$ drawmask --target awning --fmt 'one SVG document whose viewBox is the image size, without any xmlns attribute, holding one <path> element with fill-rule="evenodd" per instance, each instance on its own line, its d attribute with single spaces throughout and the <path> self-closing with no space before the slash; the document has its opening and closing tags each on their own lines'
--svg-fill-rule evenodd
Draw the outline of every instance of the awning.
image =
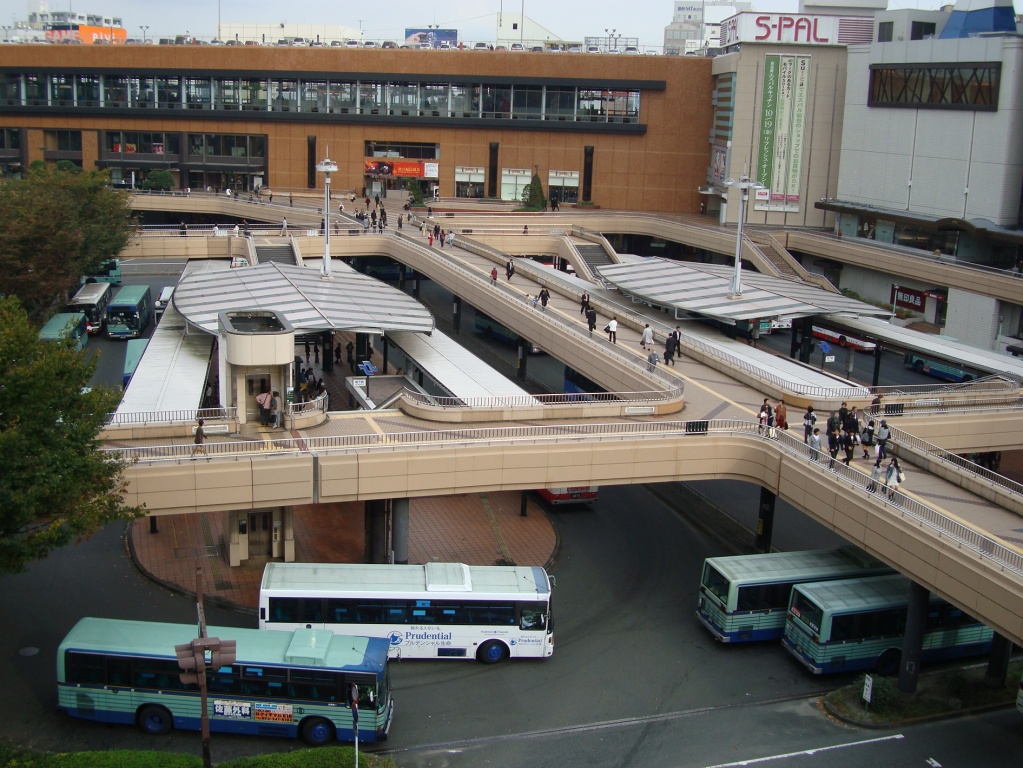
<svg viewBox="0 0 1023 768">
<path fill-rule="evenodd" d="M 730 294 L 733 268 L 729 266 L 680 262 L 653 257 L 633 262 L 597 267 L 600 276 L 623 292 L 653 304 L 731 321 L 773 317 L 799 317 L 837 315 L 853 317 L 866 316 L 888 318 L 892 313 L 878 307 L 803 283 L 747 271 L 742 272 L 742 296 L 733 298 Z"/>
<path fill-rule="evenodd" d="M 391 330 L 430 332 L 434 327 L 434 319 L 430 312 L 416 300 L 378 280 L 356 272 L 346 265 L 333 261 L 331 278 L 320 277 L 318 258 L 314 269 L 268 262 L 254 266 L 192 275 L 182 280 L 175 290 L 172 301 L 176 309 L 192 324 L 210 333 L 218 333 L 217 320 L 219 312 L 252 309 L 273 309 L 285 316 L 297 332 L 310 331 L 341 330 L 379 334 Z"/>
</svg>

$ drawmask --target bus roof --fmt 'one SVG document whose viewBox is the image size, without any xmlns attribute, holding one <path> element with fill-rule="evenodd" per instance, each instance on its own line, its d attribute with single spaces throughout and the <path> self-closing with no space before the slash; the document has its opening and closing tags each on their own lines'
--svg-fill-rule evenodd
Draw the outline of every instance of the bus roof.
<svg viewBox="0 0 1023 768">
<path fill-rule="evenodd" d="M 336 635 L 330 630 L 299 629 L 287 632 L 283 631 L 210 626 L 207 636 L 236 640 L 238 662 L 326 668 L 379 675 L 387 658 L 387 639 Z M 85 617 L 76 624 L 61 643 L 57 657 L 62 659 L 66 650 L 97 651 L 176 659 L 174 645 L 187 643 L 197 637 L 197 627 L 193 624 L 178 624 Z"/>
<path fill-rule="evenodd" d="M 355 594 L 452 592 L 466 594 L 482 594 L 517 599 L 526 599 L 550 593 L 549 581 L 543 568 L 524 566 L 471 566 L 459 563 L 430 562 L 424 565 L 272 563 L 265 567 L 260 589 L 276 592 L 296 592 L 309 595 L 335 593 L 340 590 Z"/>
<path fill-rule="evenodd" d="M 104 294 L 112 291 L 111 284 L 104 282 L 88 283 L 80 288 L 69 303 L 69 306 L 79 304 L 93 304 L 101 298 Z"/>
<path fill-rule="evenodd" d="M 798 578 L 802 581 L 813 581 L 820 577 L 827 576 L 837 571 L 853 573 L 869 570 L 879 570 L 887 568 L 885 564 L 853 546 L 844 546 L 836 549 L 829 549 L 708 558 L 705 563 L 710 565 L 729 581 L 747 583 L 775 582 L 789 578 Z"/>
<path fill-rule="evenodd" d="M 137 285 L 135 286 L 122 286 L 118 291 L 111 302 L 111 306 L 119 304 L 127 304 L 134 305 L 151 289 L 146 285 Z"/>
<path fill-rule="evenodd" d="M 840 614 L 894 607 L 907 604 L 909 596 L 910 579 L 898 574 L 868 577 L 834 581 L 805 583 L 794 586 L 794 592 L 798 591 L 812 602 L 826 611 Z"/>
<path fill-rule="evenodd" d="M 80 312 L 74 312 L 72 313 L 59 313 L 54 315 L 44 324 L 39 333 L 39 338 L 45 340 L 58 340 L 65 337 L 69 331 L 74 329 L 76 325 L 83 321 L 85 315 Z"/>
</svg>

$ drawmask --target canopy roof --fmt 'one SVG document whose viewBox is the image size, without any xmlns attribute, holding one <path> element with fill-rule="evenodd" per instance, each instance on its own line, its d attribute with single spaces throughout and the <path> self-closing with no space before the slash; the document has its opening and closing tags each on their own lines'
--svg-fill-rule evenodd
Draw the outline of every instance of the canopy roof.
<svg viewBox="0 0 1023 768">
<path fill-rule="evenodd" d="M 173 304 L 190 323 L 210 333 L 217 333 L 219 312 L 253 309 L 272 309 L 283 315 L 298 333 L 306 331 L 342 330 L 371 333 L 381 333 L 394 330 L 428 332 L 434 329 L 434 319 L 430 312 L 416 300 L 378 280 L 359 273 L 335 261 L 329 278 L 321 277 L 318 269 L 267 262 L 256 266 L 192 275 L 183 279 L 174 291 Z"/>
<path fill-rule="evenodd" d="M 626 263 L 597 267 L 600 276 L 623 292 L 653 304 L 731 321 L 782 316 L 791 318 L 834 315 L 850 317 L 871 316 L 888 318 L 892 313 L 881 308 L 803 283 L 747 271 L 742 272 L 742 296 L 730 297 L 733 268 L 729 266 L 675 261 L 654 257 Z"/>
</svg>

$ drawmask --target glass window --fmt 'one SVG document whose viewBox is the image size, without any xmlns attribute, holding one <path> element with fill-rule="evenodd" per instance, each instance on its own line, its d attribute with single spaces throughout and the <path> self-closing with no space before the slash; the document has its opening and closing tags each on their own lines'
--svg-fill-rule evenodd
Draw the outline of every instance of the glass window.
<svg viewBox="0 0 1023 768">
<path fill-rule="evenodd" d="M 272 111 L 281 112 L 291 112 L 298 111 L 298 80 L 276 80 L 272 82 L 271 91 L 273 95 L 271 105 Z"/>
<path fill-rule="evenodd" d="M 480 100 L 480 85 L 450 84 L 451 116 L 465 118 L 478 116 Z"/>
<path fill-rule="evenodd" d="M 303 112 L 327 112 L 328 100 L 327 81 L 301 81 L 301 96 L 300 107 Z"/>
<path fill-rule="evenodd" d="M 419 115 L 419 90 L 417 84 L 408 82 L 392 82 L 387 84 L 387 92 L 388 114 L 395 115 Z"/>
<path fill-rule="evenodd" d="M 520 611 L 520 619 L 519 623 L 520 629 L 530 631 L 541 631 L 545 629 L 547 621 L 546 606 L 540 602 L 536 604 L 522 604 Z"/>
<path fill-rule="evenodd" d="M 878 37 L 877 42 L 883 43 L 892 41 L 894 32 L 894 21 L 888 21 L 886 22 L 879 22 L 878 27 Z"/>
<path fill-rule="evenodd" d="M 105 107 L 126 107 L 130 106 L 129 97 L 129 84 L 128 79 L 124 77 L 108 76 L 103 76 L 103 99 Z"/>
<path fill-rule="evenodd" d="M 188 138 L 189 154 L 195 156 L 200 156 L 204 154 L 204 138 L 202 134 L 189 134 Z"/>
<path fill-rule="evenodd" d="M 509 118 L 511 114 L 511 85 L 483 85 L 481 90 L 482 112 L 482 118 Z"/>
<path fill-rule="evenodd" d="M 163 109 L 181 108 L 181 79 L 177 77 L 170 77 L 168 78 L 155 78 L 155 86 L 157 98 L 157 107 Z"/>
<path fill-rule="evenodd" d="M 57 75 L 50 75 L 51 102 L 50 106 L 73 106 L 73 76 Z"/>
<path fill-rule="evenodd" d="M 912 21 L 911 25 L 910 40 L 922 40 L 935 35 L 936 30 L 936 26 L 934 22 Z"/>
<path fill-rule="evenodd" d="M 249 157 L 254 158 L 266 158 L 266 136 L 250 136 L 248 140 L 249 142 Z"/>
<path fill-rule="evenodd" d="M 242 110 L 265 111 L 267 108 L 268 96 L 267 98 L 268 86 L 268 81 L 259 79 L 243 79 L 241 83 L 242 99 L 241 104 Z"/>
<path fill-rule="evenodd" d="M 211 82 L 210 78 L 187 78 L 185 82 L 186 94 L 186 105 L 188 109 L 210 109 L 212 106 L 212 95 Z"/>
<path fill-rule="evenodd" d="M 424 83 L 420 85 L 420 96 L 421 114 L 427 116 L 448 116 L 448 89 L 447 84 L 439 83 Z"/>
<path fill-rule="evenodd" d="M 100 80 L 99 76 L 93 75 L 79 75 L 76 79 L 76 98 L 78 106 L 91 107 L 95 107 L 100 105 Z"/>
<path fill-rule="evenodd" d="M 379 82 L 371 82 L 359 81 L 359 114 L 379 114 L 381 109 L 385 108 L 384 95 L 384 84 Z"/>
<path fill-rule="evenodd" d="M 164 153 L 167 154 L 179 155 L 181 151 L 181 138 L 180 134 L 174 133 L 163 134 L 164 144 Z"/>
<path fill-rule="evenodd" d="M 154 78 L 139 78 L 135 80 L 136 85 L 137 103 L 139 107 L 146 108 L 155 108 L 156 104 L 156 82 Z"/>
<path fill-rule="evenodd" d="M 21 97 L 20 93 L 21 83 L 21 76 L 16 74 L 8 74 L 0 73 L 0 104 L 7 106 L 15 106 L 21 104 Z"/>
<path fill-rule="evenodd" d="M 599 91 L 583 89 L 579 91 L 579 102 L 578 113 L 581 120 L 598 121 L 605 119 L 603 92 Z"/>
<path fill-rule="evenodd" d="M 233 79 L 215 79 L 212 84 L 213 88 L 213 107 L 216 109 L 231 110 L 236 110 L 240 109 L 241 101 L 241 91 L 237 80 Z"/>
<path fill-rule="evenodd" d="M 329 88 L 329 111 L 337 113 L 345 113 L 354 112 L 357 107 L 357 84 L 354 82 L 330 81 Z"/>
<path fill-rule="evenodd" d="M 208 156 L 212 155 L 217 156 L 221 156 L 225 154 L 223 150 L 223 136 L 216 134 L 206 134 L 204 138 L 205 148 L 205 154 Z"/>
<path fill-rule="evenodd" d="M 552 120 L 574 120 L 575 111 L 576 89 L 568 87 L 547 86 L 545 94 L 545 119 Z"/>
<path fill-rule="evenodd" d="M 540 119 L 542 115 L 543 97 L 543 88 L 538 86 L 533 87 L 521 85 L 515 85 L 513 95 L 513 119 Z"/>
<path fill-rule="evenodd" d="M 25 86 L 26 104 L 29 106 L 47 106 L 46 81 L 45 76 L 32 74 L 27 74 L 25 77 Z"/>
</svg>

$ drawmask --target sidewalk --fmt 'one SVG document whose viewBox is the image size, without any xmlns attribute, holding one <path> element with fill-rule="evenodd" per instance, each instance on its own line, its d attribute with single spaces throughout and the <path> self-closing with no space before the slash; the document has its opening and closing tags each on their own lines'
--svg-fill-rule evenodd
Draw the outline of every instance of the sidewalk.
<svg viewBox="0 0 1023 768">
<path fill-rule="evenodd" d="M 548 566 L 554 558 L 558 543 L 556 531 L 545 510 L 530 498 L 527 517 L 521 517 L 519 492 L 493 492 L 489 493 L 414 499 L 410 501 L 408 553 L 410 563 L 419 564 L 431 561 L 452 561 L 475 565 L 515 564 Z M 176 591 L 194 594 L 196 567 L 203 566 L 205 595 L 216 602 L 255 612 L 263 569 L 270 556 L 254 554 L 257 546 L 250 541 L 250 558 L 239 567 L 228 566 L 224 512 L 158 517 L 158 533 L 151 533 L 148 517 L 132 522 L 128 536 L 131 554 L 138 568 L 150 578 Z M 295 506 L 294 511 L 296 562 L 365 562 L 366 552 L 366 527 L 362 502 Z"/>
</svg>

